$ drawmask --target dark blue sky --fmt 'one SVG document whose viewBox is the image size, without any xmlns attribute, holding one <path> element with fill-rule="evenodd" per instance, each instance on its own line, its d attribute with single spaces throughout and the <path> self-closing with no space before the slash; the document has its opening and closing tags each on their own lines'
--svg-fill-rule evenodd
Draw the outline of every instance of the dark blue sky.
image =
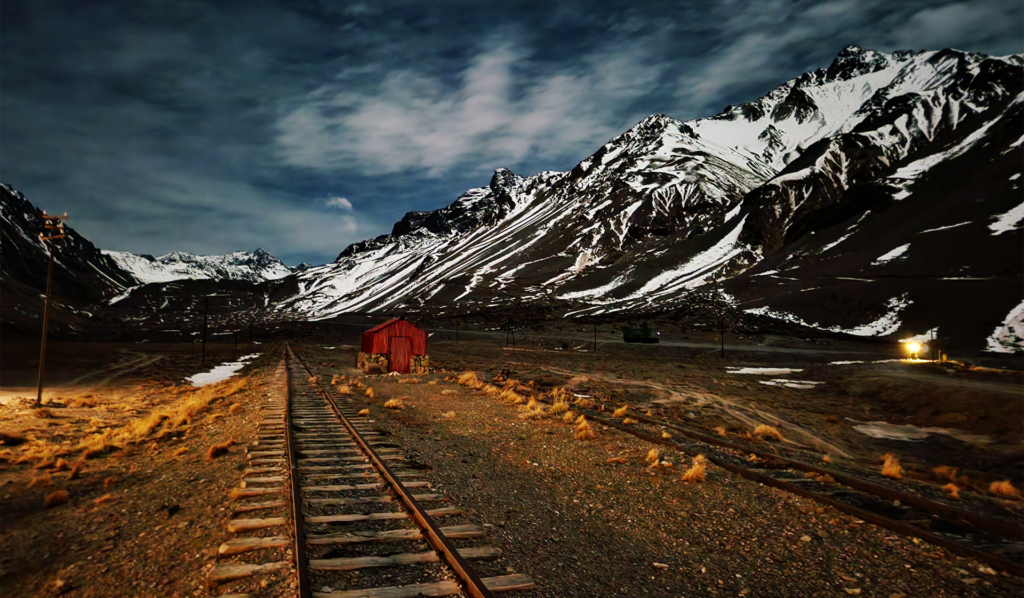
<svg viewBox="0 0 1024 598">
<path fill-rule="evenodd" d="M 713 115 L 726 105 L 754 99 L 785 80 L 828 63 L 842 47 L 852 44 L 879 50 L 955 48 L 998 55 L 1024 52 L 1024 10 L 1019 0 L 972 2 L 841 0 L 826 2 L 506 2 L 489 9 L 481 2 L 184 1 L 67 2 L 7 0 L 0 5 L 0 178 L 49 211 L 71 213 L 70 224 L 103 248 L 159 255 L 176 249 L 209 254 L 263 247 L 290 263 L 331 261 L 348 243 L 388 232 L 404 212 L 445 206 L 468 188 L 486 185 L 494 168 L 507 167 L 522 175 L 569 168 L 645 116 L 660 112 L 682 119 Z"/>
</svg>

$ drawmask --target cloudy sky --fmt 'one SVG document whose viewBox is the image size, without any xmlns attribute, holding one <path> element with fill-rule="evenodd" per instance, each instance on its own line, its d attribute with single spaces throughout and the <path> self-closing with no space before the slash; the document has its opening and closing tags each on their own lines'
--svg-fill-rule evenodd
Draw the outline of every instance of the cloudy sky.
<svg viewBox="0 0 1024 598">
<path fill-rule="evenodd" d="M 1024 52 L 1024 9 L 1020 0 L 967 2 L 865 0 L 791 1 L 502 2 L 490 9 L 481 2 L 262 0 L 75 2 L 38 1 L 0 3 L 0 178 L 51 212 L 70 212 L 72 225 L 102 248 L 160 255 L 175 250 L 208 254 L 264 247 L 290 264 L 330 262 L 348 243 L 388 232 L 405 211 L 434 209 L 450 203 L 468 188 L 486 185 L 494 168 L 506 167 L 521 175 L 569 168 L 647 115 L 661 112 L 682 119 L 713 115 L 726 105 L 753 99 L 801 72 L 827 66 L 842 47 L 851 44 L 879 50 L 955 48 L 999 55 Z"/>
</svg>

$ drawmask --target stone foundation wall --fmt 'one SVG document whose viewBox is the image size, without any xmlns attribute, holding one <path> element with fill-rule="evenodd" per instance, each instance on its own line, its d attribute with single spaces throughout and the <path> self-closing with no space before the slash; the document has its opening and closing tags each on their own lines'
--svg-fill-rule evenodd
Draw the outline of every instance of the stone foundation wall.
<svg viewBox="0 0 1024 598">
<path fill-rule="evenodd" d="M 366 373 L 388 373 L 388 356 L 383 354 L 371 354 L 359 352 L 357 358 L 357 367 Z M 425 374 L 429 373 L 429 356 L 424 355 L 422 356 L 411 356 L 410 373 L 419 374 Z"/>
</svg>

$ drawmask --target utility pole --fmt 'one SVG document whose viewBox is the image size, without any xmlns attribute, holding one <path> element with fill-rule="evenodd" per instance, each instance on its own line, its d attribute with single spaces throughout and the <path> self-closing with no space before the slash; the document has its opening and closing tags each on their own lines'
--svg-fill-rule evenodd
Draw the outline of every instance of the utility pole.
<svg viewBox="0 0 1024 598">
<path fill-rule="evenodd" d="M 67 219 L 67 212 L 62 216 L 49 215 L 44 210 L 42 214 L 45 231 L 53 231 L 47 236 L 47 232 L 40 233 L 39 238 L 49 248 L 47 279 L 43 318 L 36 402 L 34 406 L 39 408 L 42 404 L 42 396 L 45 368 L 46 347 L 48 328 L 49 307 L 51 298 L 54 260 L 54 247 L 47 243 L 65 237 L 63 220 Z"/>
<path fill-rule="evenodd" d="M 204 300 L 203 328 L 202 333 L 202 352 L 201 363 L 205 363 L 206 342 L 207 336 L 207 326 L 208 304 L 208 296 Z"/>
</svg>

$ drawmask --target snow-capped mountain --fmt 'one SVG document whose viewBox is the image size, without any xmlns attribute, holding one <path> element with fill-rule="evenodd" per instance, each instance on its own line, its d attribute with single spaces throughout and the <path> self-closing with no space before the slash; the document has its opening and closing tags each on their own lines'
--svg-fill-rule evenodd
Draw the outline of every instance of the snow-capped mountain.
<svg viewBox="0 0 1024 598">
<path fill-rule="evenodd" d="M 104 250 L 103 253 L 132 275 L 139 284 L 155 283 L 191 279 L 239 280 L 259 283 L 268 280 L 276 280 L 292 274 L 292 270 L 278 259 L 261 248 L 251 252 L 235 252 L 223 255 L 202 256 L 184 252 L 174 252 L 157 258 L 147 255 L 139 255 L 126 252 Z"/>
<path fill-rule="evenodd" d="M 915 276 L 905 254 L 881 259 L 936 223 L 959 213 L 981 227 L 1000 213 L 1012 213 L 1019 202 L 1020 122 L 1023 57 L 991 57 L 958 51 L 882 53 L 848 46 L 829 67 L 801 75 L 752 102 L 726 108 L 720 115 L 683 123 L 666 116 L 652 116 L 610 141 L 568 173 L 546 172 L 523 178 L 503 169 L 496 172 L 488 186 L 466 192 L 452 204 L 437 211 L 408 213 L 388 235 L 349 246 L 334 263 L 299 272 L 299 292 L 282 306 L 316 319 L 347 311 L 370 311 L 431 305 L 493 305 L 518 301 L 561 300 L 575 305 L 569 313 L 594 314 L 677 307 L 689 291 L 725 281 L 755 315 L 777 314 L 772 306 L 810 301 L 823 312 L 817 327 L 890 335 L 903 321 L 892 313 L 947 309 L 921 291 L 904 289 Z M 854 307 L 832 310 L 803 284 L 788 292 L 762 293 L 760 281 L 781 282 L 770 270 L 809 266 L 821 262 L 818 276 L 836 279 L 879 274 L 904 281 L 855 290 Z M 1013 224 L 1006 236 L 987 234 L 971 241 L 990 252 L 985 269 L 1020 273 L 1020 234 Z M 1003 319 L 1021 300 L 1019 280 L 993 282 L 991 313 Z M 934 254 L 913 265 L 945 280 L 971 266 L 965 255 L 936 262 Z M 951 191 L 965 187 L 965 179 L 972 179 L 973 200 Z M 970 169 L 971 177 L 947 174 L 952 166 Z M 925 179 L 954 178 L 937 189 Z M 887 313 L 889 325 L 869 325 Z M 978 186 L 978 175 L 992 178 Z"/>
</svg>

